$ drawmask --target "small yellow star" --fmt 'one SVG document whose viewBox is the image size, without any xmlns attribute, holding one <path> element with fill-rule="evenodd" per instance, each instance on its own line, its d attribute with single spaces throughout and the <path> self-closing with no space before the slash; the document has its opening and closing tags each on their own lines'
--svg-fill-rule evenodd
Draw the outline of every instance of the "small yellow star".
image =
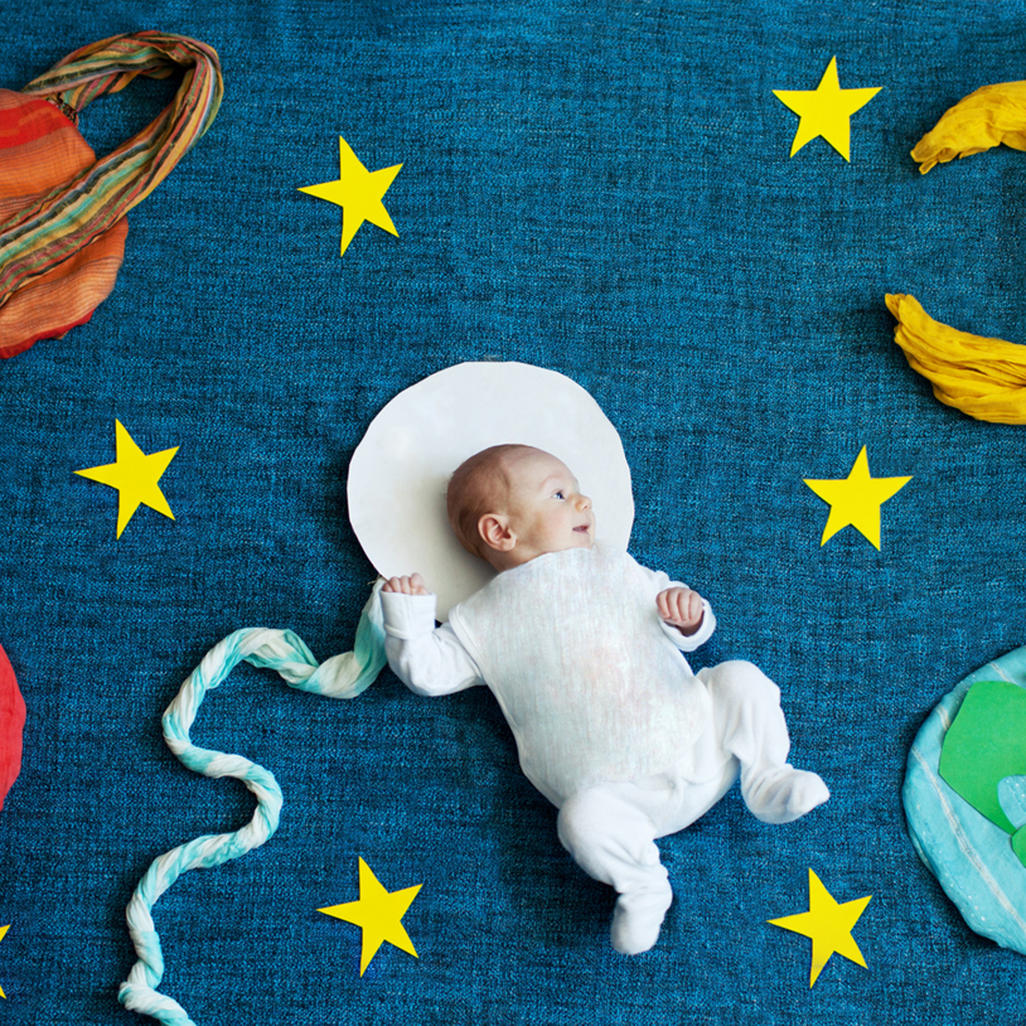
<svg viewBox="0 0 1026 1026">
<path fill-rule="evenodd" d="M 804 479 L 804 483 L 819 497 L 831 505 L 831 509 L 821 540 L 821 546 L 846 526 L 852 525 L 879 550 L 881 535 L 880 506 L 896 494 L 912 477 L 873 478 L 870 474 L 866 449 L 863 445 L 847 478 L 839 480 Z"/>
<path fill-rule="evenodd" d="M 360 973 L 362 975 L 383 942 L 387 942 L 414 956 L 419 957 L 401 921 L 420 889 L 420 884 L 390 893 L 384 888 L 361 856 L 359 860 L 359 878 L 360 900 L 319 909 L 323 913 L 359 926 L 362 931 L 362 943 Z"/>
<path fill-rule="evenodd" d="M 802 147 L 815 138 L 821 136 L 848 161 L 850 161 L 850 117 L 870 101 L 880 91 L 880 87 L 840 89 L 835 56 L 833 56 L 816 89 L 803 91 L 773 90 L 774 95 L 801 119 L 788 156 L 793 157 Z"/>
<path fill-rule="evenodd" d="M 10 928 L 10 925 L 0 927 L 0 940 L 2 940 Z M 0 988 L 0 998 L 5 999 L 7 998 L 2 988 Z"/>
<path fill-rule="evenodd" d="M 835 952 L 865 968 L 866 963 L 858 946 L 852 936 L 852 930 L 872 897 L 866 896 L 839 905 L 810 867 L 809 872 L 809 911 L 768 921 L 772 925 L 809 937 L 812 941 L 812 957 L 809 987 L 813 986 L 820 973 Z"/>
<path fill-rule="evenodd" d="M 74 471 L 79 475 L 117 489 L 119 493 L 117 534 L 119 538 L 139 505 L 144 504 L 173 520 L 174 516 L 157 483 L 178 450 L 178 446 L 148 455 L 142 452 L 120 422 L 116 420 L 116 461 L 112 464 Z"/>
<path fill-rule="evenodd" d="M 300 191 L 343 207 L 343 226 L 340 255 L 344 255 L 345 251 L 364 221 L 368 221 L 395 236 L 399 235 L 382 201 L 385 194 L 403 165 L 399 164 L 372 172 L 368 171 L 344 138 L 339 136 L 340 172 L 339 179 L 307 187 L 299 187 Z"/>
</svg>

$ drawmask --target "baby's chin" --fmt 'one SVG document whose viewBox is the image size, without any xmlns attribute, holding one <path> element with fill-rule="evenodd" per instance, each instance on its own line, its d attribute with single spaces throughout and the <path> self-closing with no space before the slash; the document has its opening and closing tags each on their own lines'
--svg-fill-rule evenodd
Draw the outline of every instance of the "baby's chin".
<svg viewBox="0 0 1026 1026">
<path fill-rule="evenodd" d="M 550 546 L 535 552 L 529 559 L 533 559 L 539 556 L 582 548 L 590 549 L 594 547 L 594 526 L 585 531 L 572 530 L 562 541 L 553 541 Z"/>
<path fill-rule="evenodd" d="M 568 542 L 565 548 L 580 548 L 578 547 L 591 548 L 594 544 L 594 529 L 590 527 L 585 530 L 574 529 Z"/>
<path fill-rule="evenodd" d="M 592 548 L 594 544 L 590 531 L 587 535 L 583 534 L 575 534 L 570 538 L 566 539 L 562 544 L 556 543 L 542 551 L 537 552 L 532 558 L 536 558 L 542 555 L 547 555 L 565 551 L 570 551 L 580 548 Z"/>
</svg>

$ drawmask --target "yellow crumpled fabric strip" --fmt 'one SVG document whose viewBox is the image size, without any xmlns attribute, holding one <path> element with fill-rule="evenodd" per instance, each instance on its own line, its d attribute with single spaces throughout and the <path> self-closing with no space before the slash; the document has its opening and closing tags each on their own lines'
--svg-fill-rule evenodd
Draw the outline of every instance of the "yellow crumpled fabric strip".
<svg viewBox="0 0 1026 1026">
<path fill-rule="evenodd" d="M 1026 423 L 1026 346 L 962 332 L 930 317 L 912 295 L 889 294 L 885 297 L 888 308 L 897 320 L 894 339 L 902 349 L 911 368 L 931 381 L 936 399 L 979 420 L 1013 424 Z M 1018 150 L 1026 150 L 1026 81 L 987 85 L 969 94 L 944 113 L 932 130 L 922 137 L 910 153 L 923 175 L 939 163 L 975 154 L 1002 144 Z"/>
<path fill-rule="evenodd" d="M 922 137 L 911 152 L 911 156 L 920 166 L 919 171 L 924 174 L 937 164 L 984 151 L 1002 143 L 1017 150 L 1026 150 L 1026 82 L 1018 81 L 984 86 L 965 97 L 944 113 L 933 129 Z"/>
<path fill-rule="evenodd" d="M 887 306 L 898 322 L 895 329 L 895 341 L 903 350 L 910 366 L 932 382 L 935 397 L 944 404 L 955 407 L 974 418 L 990 422 L 1014 424 L 1026 423 L 1026 347 L 997 338 L 987 338 L 960 331 L 930 317 L 912 295 L 888 294 L 885 298 Z"/>
</svg>

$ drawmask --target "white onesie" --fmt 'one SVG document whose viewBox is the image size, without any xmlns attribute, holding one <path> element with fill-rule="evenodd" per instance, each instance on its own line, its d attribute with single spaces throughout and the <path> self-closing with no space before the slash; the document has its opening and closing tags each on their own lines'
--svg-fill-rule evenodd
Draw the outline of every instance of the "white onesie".
<svg viewBox="0 0 1026 1026">
<path fill-rule="evenodd" d="M 712 613 L 706 610 L 701 634 L 689 638 L 660 620 L 654 607 L 657 594 L 672 583 L 668 577 L 640 567 L 628 553 L 579 548 L 544 555 L 497 576 L 490 584 L 450 611 L 450 625 L 495 695 L 516 739 L 522 769 L 530 781 L 558 807 L 575 792 L 602 782 L 637 780 L 661 774 L 694 781 L 694 743 L 709 725 L 711 712 L 708 694 L 693 675 L 680 650 L 694 648 L 713 632 Z M 699 770 L 697 780 L 710 775 Z"/>
<path fill-rule="evenodd" d="M 819 778 L 786 767 L 789 740 L 776 686 L 749 662 L 728 662 L 694 675 L 682 653 L 704 644 L 715 628 L 715 619 L 706 602 L 699 631 L 688 637 L 659 618 L 655 596 L 675 583 L 667 575 L 642 567 L 626 552 L 593 547 L 548 553 L 500 574 L 470 598 L 451 609 L 448 625 L 435 628 L 434 597 L 382 592 L 388 660 L 395 673 L 417 694 L 438 695 L 485 683 L 495 695 L 514 735 L 524 775 L 559 809 L 560 839 L 588 874 L 612 885 L 621 893 L 613 928 L 614 946 L 630 953 L 652 946 L 671 894 L 653 839 L 689 825 L 719 799 L 741 772 L 743 796 L 755 815 L 774 823 L 796 818 L 829 795 Z M 633 908 L 655 924 L 655 932 L 637 929 L 639 915 L 626 915 Z"/>
</svg>

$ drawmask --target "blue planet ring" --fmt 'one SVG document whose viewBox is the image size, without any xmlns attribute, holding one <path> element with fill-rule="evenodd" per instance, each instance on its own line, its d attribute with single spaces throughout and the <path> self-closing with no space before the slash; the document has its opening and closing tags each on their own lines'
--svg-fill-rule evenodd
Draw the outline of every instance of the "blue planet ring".
<svg viewBox="0 0 1026 1026">
<path fill-rule="evenodd" d="M 982 680 L 1006 680 L 1026 689 L 1026 645 L 1012 651 L 970 674 L 942 699 L 927 718 L 910 749 L 902 795 L 910 837 L 917 853 L 934 875 L 972 930 L 1004 947 L 1026 954 L 1026 870 L 1011 847 L 1009 834 L 983 816 L 953 790 L 937 773 L 943 741 L 971 685 Z"/>
</svg>

